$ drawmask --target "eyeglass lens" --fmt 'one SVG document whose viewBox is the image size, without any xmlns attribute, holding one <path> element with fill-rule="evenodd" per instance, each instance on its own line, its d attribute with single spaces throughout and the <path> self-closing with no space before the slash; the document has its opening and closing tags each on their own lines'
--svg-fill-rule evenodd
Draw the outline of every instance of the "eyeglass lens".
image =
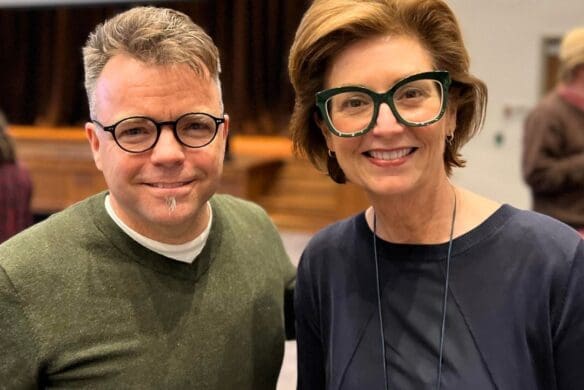
<svg viewBox="0 0 584 390">
<path fill-rule="evenodd" d="M 117 141 L 121 147 L 129 151 L 138 152 L 146 150 L 150 148 L 156 143 L 158 135 L 157 125 L 154 121 L 147 118 L 129 118 L 119 123 L 115 129 L 115 136 Z M 205 145 L 212 141 L 216 131 L 217 125 L 214 119 L 204 114 L 189 114 L 180 118 L 176 124 L 176 133 L 180 141 L 184 144 L 190 147 L 200 147 Z"/>
<path fill-rule="evenodd" d="M 395 118 L 400 122 L 409 122 L 405 125 L 429 122 L 437 118 L 442 110 L 443 98 L 443 89 L 441 84 L 438 80 L 423 79 L 415 80 L 400 86 L 393 94 L 392 98 L 395 109 L 400 118 Z M 327 113 L 334 128 L 341 133 L 353 133 L 363 130 L 369 126 L 375 113 L 375 102 L 372 96 L 366 93 L 358 91 L 350 91 L 337 94 L 329 98 L 326 103 Z"/>
</svg>

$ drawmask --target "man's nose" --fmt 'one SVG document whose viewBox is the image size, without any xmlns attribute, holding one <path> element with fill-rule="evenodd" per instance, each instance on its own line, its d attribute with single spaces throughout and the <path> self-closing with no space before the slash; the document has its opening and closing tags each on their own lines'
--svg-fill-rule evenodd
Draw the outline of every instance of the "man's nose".
<svg viewBox="0 0 584 390">
<path fill-rule="evenodd" d="M 181 144 L 175 136 L 172 126 L 164 125 L 161 130 L 159 138 L 153 149 L 151 157 L 153 162 L 163 164 L 175 164 L 185 159 L 185 146 Z"/>
</svg>

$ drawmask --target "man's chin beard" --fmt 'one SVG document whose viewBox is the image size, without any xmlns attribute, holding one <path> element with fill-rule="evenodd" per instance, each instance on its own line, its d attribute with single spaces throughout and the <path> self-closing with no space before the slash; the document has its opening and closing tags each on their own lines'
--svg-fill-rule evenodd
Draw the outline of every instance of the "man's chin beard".
<svg viewBox="0 0 584 390">
<path fill-rule="evenodd" d="M 166 200 L 166 206 L 167 204 L 169 214 L 172 214 L 176 209 L 176 198 L 174 197 L 167 197 Z"/>
</svg>

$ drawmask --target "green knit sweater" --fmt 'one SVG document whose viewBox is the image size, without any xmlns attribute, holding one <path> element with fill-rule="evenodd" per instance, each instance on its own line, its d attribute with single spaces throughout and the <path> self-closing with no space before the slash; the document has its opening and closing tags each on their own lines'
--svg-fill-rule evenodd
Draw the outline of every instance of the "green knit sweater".
<svg viewBox="0 0 584 390">
<path fill-rule="evenodd" d="M 148 250 L 123 233 L 107 214 L 104 205 L 105 193 L 101 193 L 75 205 L 14 237 L 0 246 L 0 389 L 17 389 L 45 387 L 119 389 L 274 389 L 283 357 L 283 299 L 285 289 L 292 283 L 295 271 L 284 250 L 280 237 L 264 211 L 252 204 L 226 195 L 212 197 L 213 221 L 209 238 L 203 251 L 192 264 L 181 263 Z"/>
</svg>

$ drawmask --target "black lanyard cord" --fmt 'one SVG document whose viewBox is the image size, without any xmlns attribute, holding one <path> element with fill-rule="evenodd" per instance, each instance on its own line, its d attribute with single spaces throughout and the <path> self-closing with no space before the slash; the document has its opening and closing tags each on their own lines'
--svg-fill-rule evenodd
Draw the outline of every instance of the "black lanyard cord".
<svg viewBox="0 0 584 390">
<path fill-rule="evenodd" d="M 456 192 L 454 192 L 454 203 L 451 222 L 448 249 L 446 261 L 446 265 L 442 307 L 442 316 L 439 343 L 439 353 L 437 369 L 436 389 L 441 390 L 442 373 L 443 353 L 445 335 L 446 315 L 448 299 L 450 264 L 452 250 L 454 227 L 456 216 L 457 203 L 456 198 Z M 386 357 L 385 339 L 383 321 L 381 302 L 381 292 L 379 272 L 379 263 L 377 250 L 376 231 L 376 215 L 374 210 L 373 215 L 373 245 L 375 265 L 377 296 L 378 315 L 380 326 L 380 334 L 384 380 L 385 385 L 384 389 L 389 390 L 389 382 L 388 367 Z"/>
</svg>

